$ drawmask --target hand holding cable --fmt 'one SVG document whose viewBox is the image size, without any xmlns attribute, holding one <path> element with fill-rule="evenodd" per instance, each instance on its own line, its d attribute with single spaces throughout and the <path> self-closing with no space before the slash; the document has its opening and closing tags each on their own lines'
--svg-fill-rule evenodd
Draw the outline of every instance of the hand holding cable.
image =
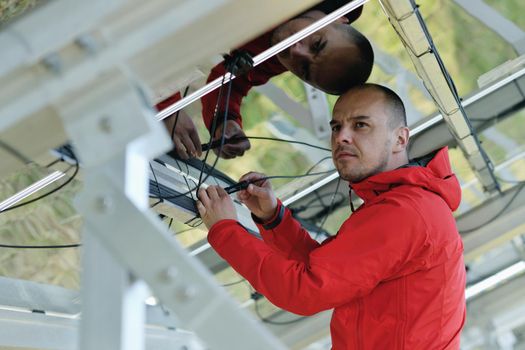
<svg viewBox="0 0 525 350">
<path fill-rule="evenodd" d="M 212 185 L 206 188 L 201 187 L 198 192 L 199 201 L 197 201 L 197 208 L 201 218 L 205 225 L 209 229 L 216 223 L 222 220 L 232 219 L 233 220 L 237 220 L 237 214 L 232 200 L 225 190 L 219 186 Z"/>
<path fill-rule="evenodd" d="M 213 150 L 220 158 L 229 159 L 244 155 L 245 151 L 249 150 L 251 146 L 249 141 L 246 137 L 245 133 L 237 122 L 233 120 L 226 120 L 224 124 L 215 131 L 214 139 L 212 143 L 220 143 L 221 137 L 224 135 L 225 140 L 222 149 L 220 149 L 220 155 L 218 148 L 213 148 Z M 222 131 L 224 126 L 224 132 Z"/>
<path fill-rule="evenodd" d="M 241 189 L 238 194 L 238 199 L 247 206 L 250 211 L 256 216 L 263 221 L 265 221 L 273 217 L 277 209 L 278 205 L 277 200 L 268 179 L 264 174 L 253 172 L 249 172 L 240 178 L 239 184 L 244 184 L 240 186 L 246 189 Z"/>
</svg>

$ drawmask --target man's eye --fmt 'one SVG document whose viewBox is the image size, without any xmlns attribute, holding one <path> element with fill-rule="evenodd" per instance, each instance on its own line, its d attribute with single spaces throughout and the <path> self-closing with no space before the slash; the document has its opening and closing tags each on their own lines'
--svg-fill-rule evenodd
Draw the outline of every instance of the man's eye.
<svg viewBox="0 0 525 350">
<path fill-rule="evenodd" d="M 323 42 L 321 38 L 320 38 L 313 42 L 313 43 L 311 47 L 311 50 L 316 53 L 320 52 L 324 47 L 325 46 L 325 42 Z"/>
<path fill-rule="evenodd" d="M 355 124 L 355 128 L 358 129 L 363 128 L 367 126 L 367 124 L 363 122 L 356 122 Z"/>
<path fill-rule="evenodd" d="M 331 128 L 332 132 L 336 132 L 340 130 L 340 126 L 338 125 L 332 125 Z"/>
</svg>

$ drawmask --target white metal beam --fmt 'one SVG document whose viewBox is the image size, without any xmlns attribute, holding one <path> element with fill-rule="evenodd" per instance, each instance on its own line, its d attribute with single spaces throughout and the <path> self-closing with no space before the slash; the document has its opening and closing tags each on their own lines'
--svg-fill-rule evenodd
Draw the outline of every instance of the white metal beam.
<svg viewBox="0 0 525 350">
<path fill-rule="evenodd" d="M 109 5 L 98 0 L 91 8 L 91 2 L 76 7 L 66 0 L 57 0 L 42 5 L 27 15 L 4 28 L 0 35 L 2 53 L 10 63 L 2 66 L 5 70 L 0 75 L 0 133 L 18 134 L 10 144 L 31 159 L 52 148 L 64 144 L 67 140 L 53 104 L 73 98 L 74 93 L 91 82 L 118 67 L 124 70 L 132 82 L 141 87 L 143 95 L 148 96 L 159 84 L 180 79 L 189 69 L 203 60 L 222 52 L 226 52 L 315 3 L 319 0 L 299 1 L 287 1 L 226 0 L 170 1 L 166 0 L 147 2 L 132 0 L 113 2 Z M 33 123 L 33 130 L 28 133 L 27 128 L 16 129 L 16 125 L 29 118 L 42 120 L 37 124 Z M 22 166 L 16 159 L 8 158 L 1 168 L 3 173 Z M 55 54 L 57 63 L 52 70 L 43 59 L 51 53 Z M 91 49 L 75 40 L 87 36 L 94 42 Z M 30 143 L 24 142 L 29 134 L 36 135 Z M 257 13 L 257 16 L 245 16 L 244 13 Z M 68 30 L 78 22 L 79 26 L 73 30 Z M 75 21 L 77 17 L 83 20 Z"/>
<path fill-rule="evenodd" d="M 48 350 L 78 350 L 79 328 L 79 319 L 13 310 L 0 309 L 0 348 L 15 348 Z M 163 328 L 155 326 L 146 326 L 145 330 L 146 336 L 146 350 L 172 350 L 176 349 L 199 350 L 205 350 L 204 346 L 192 332 Z"/>
<path fill-rule="evenodd" d="M 452 79 L 449 75 L 439 55 L 424 21 L 414 0 L 379 0 L 392 25 L 405 44 L 408 53 L 418 73 L 424 81 L 425 85 L 443 116 L 452 134 L 468 160 L 470 166 L 484 187 L 488 191 L 499 191 L 499 185 L 493 173 L 493 166 L 480 144 L 476 134 L 472 128 L 453 85 Z"/>
<path fill-rule="evenodd" d="M 454 0 L 460 6 L 468 13 L 480 21 L 503 38 L 506 41 L 511 44 L 519 55 L 525 54 L 525 32 L 513 22 L 505 17 L 495 9 L 481 0 Z"/>
<path fill-rule="evenodd" d="M 100 240 L 122 266 L 134 275 L 146 281 L 157 298 L 177 315 L 185 327 L 196 332 L 210 346 L 227 349 L 234 344 L 240 348 L 259 349 L 279 349 L 283 346 L 252 318 L 240 310 L 223 289 L 218 286 L 207 270 L 188 254 L 173 238 L 163 223 L 149 210 L 147 200 L 149 159 L 167 148 L 169 139 L 162 125 L 157 122 L 148 111 L 136 90 L 127 84 L 124 75 L 115 74 L 104 78 L 80 92 L 82 98 L 73 99 L 58 106 L 68 132 L 84 165 L 85 175 L 84 189 L 79 199 L 79 211 L 84 215 L 86 230 Z M 103 288 L 92 283 L 83 288 Z M 235 334 L 243 334 L 243 338 L 235 338 Z"/>
</svg>

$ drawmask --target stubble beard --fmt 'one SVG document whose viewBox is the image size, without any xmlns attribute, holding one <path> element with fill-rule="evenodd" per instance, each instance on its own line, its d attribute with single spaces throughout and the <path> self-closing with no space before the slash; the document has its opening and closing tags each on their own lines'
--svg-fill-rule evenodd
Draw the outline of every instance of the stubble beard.
<svg viewBox="0 0 525 350">
<path fill-rule="evenodd" d="M 341 178 L 342 179 L 351 183 L 356 183 L 360 182 L 365 179 L 376 174 L 383 172 L 387 167 L 389 159 L 388 154 L 389 145 L 386 146 L 382 153 L 379 163 L 372 167 L 367 169 L 361 164 L 357 167 L 351 167 L 343 165 L 338 166 L 338 162 L 335 162 L 336 167 Z"/>
</svg>

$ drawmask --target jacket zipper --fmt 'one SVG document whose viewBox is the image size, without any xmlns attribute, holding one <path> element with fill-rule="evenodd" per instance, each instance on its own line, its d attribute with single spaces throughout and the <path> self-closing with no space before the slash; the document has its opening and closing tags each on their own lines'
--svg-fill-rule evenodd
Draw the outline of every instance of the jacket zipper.
<svg viewBox="0 0 525 350">
<path fill-rule="evenodd" d="M 403 277 L 398 285 L 399 286 L 398 290 L 399 296 L 399 308 L 400 322 L 398 330 L 399 331 L 398 338 L 399 342 L 398 343 L 398 349 L 404 349 L 406 325 L 407 321 L 407 304 L 406 300 L 407 296 L 406 285 L 406 279 Z"/>
<path fill-rule="evenodd" d="M 357 337 L 357 349 L 359 350 L 363 349 L 362 340 L 361 330 L 362 316 L 363 312 L 362 311 L 362 299 L 358 299 L 357 319 L 356 331 Z"/>
</svg>

